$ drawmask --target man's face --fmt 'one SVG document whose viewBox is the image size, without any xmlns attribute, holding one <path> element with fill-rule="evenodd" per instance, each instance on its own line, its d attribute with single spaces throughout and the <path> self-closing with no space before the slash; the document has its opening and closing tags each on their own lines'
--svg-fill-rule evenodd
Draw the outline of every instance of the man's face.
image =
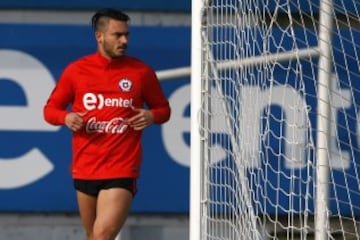
<svg viewBox="0 0 360 240">
<path fill-rule="evenodd" d="M 96 37 L 98 44 L 99 50 L 109 58 L 116 58 L 124 55 L 126 51 L 128 42 L 129 32 L 128 24 L 126 22 L 110 19 L 105 30 L 101 32 L 96 32 Z"/>
</svg>

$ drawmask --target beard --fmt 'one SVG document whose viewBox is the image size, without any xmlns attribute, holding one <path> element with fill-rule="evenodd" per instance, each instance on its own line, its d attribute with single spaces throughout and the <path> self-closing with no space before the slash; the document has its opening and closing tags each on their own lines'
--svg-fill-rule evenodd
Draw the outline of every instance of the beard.
<svg viewBox="0 0 360 240">
<path fill-rule="evenodd" d="M 114 58 L 118 58 L 124 55 L 125 55 L 126 50 L 128 45 L 124 44 L 121 46 L 117 46 L 113 44 L 110 44 L 106 42 L 103 43 L 103 48 L 105 52 L 109 57 Z"/>
</svg>

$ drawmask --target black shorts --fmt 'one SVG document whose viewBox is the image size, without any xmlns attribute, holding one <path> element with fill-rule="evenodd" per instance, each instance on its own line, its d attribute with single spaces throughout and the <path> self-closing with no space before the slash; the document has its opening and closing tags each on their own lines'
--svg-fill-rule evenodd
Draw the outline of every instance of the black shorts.
<svg viewBox="0 0 360 240">
<path fill-rule="evenodd" d="M 94 180 L 92 180 L 74 179 L 73 184 L 74 182 L 74 188 L 79 191 L 92 196 L 98 196 L 99 192 L 104 189 L 117 188 L 121 188 L 125 189 L 129 191 L 133 194 L 133 197 L 135 195 L 137 190 L 136 187 L 136 179 L 134 178 L 118 178 L 114 179 Z"/>
</svg>

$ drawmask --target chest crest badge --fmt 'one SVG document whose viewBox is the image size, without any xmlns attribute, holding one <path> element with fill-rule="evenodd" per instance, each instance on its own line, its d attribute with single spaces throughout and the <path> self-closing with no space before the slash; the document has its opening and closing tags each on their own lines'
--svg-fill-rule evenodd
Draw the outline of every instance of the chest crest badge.
<svg viewBox="0 0 360 240">
<path fill-rule="evenodd" d="M 119 86 L 122 91 L 124 92 L 128 92 L 130 91 L 132 86 L 132 82 L 128 79 L 121 79 L 119 82 Z"/>
</svg>

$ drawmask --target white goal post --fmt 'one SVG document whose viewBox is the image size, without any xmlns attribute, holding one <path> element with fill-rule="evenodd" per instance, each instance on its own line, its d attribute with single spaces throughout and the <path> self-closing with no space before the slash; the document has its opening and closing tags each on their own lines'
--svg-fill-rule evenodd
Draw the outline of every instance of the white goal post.
<svg viewBox="0 0 360 240">
<path fill-rule="evenodd" d="M 360 0 L 192 0 L 191 77 L 191 140 L 190 197 L 190 240 L 287 239 L 310 239 L 322 240 L 333 239 L 360 240 L 360 84 Z"/>
</svg>

